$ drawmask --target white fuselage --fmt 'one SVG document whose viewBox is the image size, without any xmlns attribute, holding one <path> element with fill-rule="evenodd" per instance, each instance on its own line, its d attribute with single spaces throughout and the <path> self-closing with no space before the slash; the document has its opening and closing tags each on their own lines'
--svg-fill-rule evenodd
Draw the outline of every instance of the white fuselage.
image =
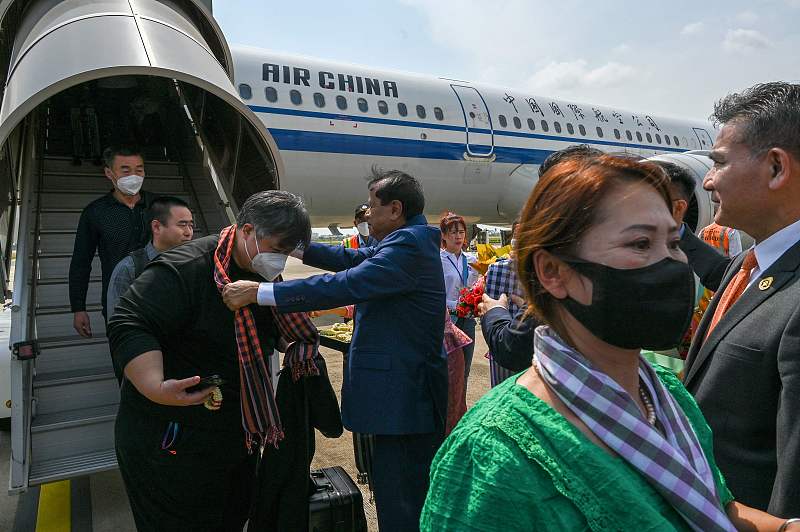
<svg viewBox="0 0 800 532">
<path fill-rule="evenodd" d="M 517 215 L 536 181 L 537 167 L 551 152 L 583 142 L 605 151 L 648 157 L 659 154 L 710 148 L 717 132 L 709 122 L 681 120 L 534 95 L 522 91 L 412 74 L 382 71 L 246 47 L 232 47 L 237 85 L 244 102 L 261 118 L 278 147 L 280 187 L 302 195 L 310 209 L 314 225 L 350 224 L 353 208 L 367 198 L 366 181 L 372 167 L 402 170 L 420 179 L 425 191 L 427 213 L 432 216 L 448 210 L 464 215 L 471 222 L 508 223 Z"/>
</svg>

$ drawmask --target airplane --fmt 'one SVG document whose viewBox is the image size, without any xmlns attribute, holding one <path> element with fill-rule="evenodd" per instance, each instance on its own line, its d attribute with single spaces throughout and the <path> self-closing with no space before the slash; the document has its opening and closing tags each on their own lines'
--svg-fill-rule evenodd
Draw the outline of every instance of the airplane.
<svg viewBox="0 0 800 532">
<path fill-rule="evenodd" d="M 605 151 L 644 158 L 658 156 L 681 160 L 674 156 L 692 150 L 709 150 L 718 130 L 709 122 L 673 119 L 650 114 L 538 95 L 524 91 L 416 74 L 387 71 L 242 46 L 232 46 L 237 89 L 242 100 L 261 119 L 279 150 L 281 187 L 302 195 L 309 206 L 314 226 L 348 224 L 351 208 L 365 198 L 365 179 L 372 166 L 400 169 L 418 177 L 424 186 L 429 221 L 448 210 L 462 214 L 470 222 L 486 224 L 509 224 L 521 209 L 536 180 L 538 165 L 552 152 L 581 142 Z M 691 226 L 710 215 L 708 199 L 698 194 L 699 205 L 691 215 Z"/>
<path fill-rule="evenodd" d="M 16 493 L 41 484 L 116 468 L 113 428 L 119 396 L 100 310 L 100 264 L 95 259 L 86 300 L 94 335 L 90 340 L 75 335 L 68 295 L 68 270 L 80 211 L 110 187 L 98 164 L 103 146 L 120 141 L 139 143 L 146 160 L 146 190 L 183 197 L 195 212 L 196 236 L 208 235 L 235 221 L 238 206 L 255 191 L 280 188 L 303 195 L 315 225 L 349 225 L 354 207 L 366 199 L 366 177 L 373 166 L 401 169 L 419 178 L 425 191 L 427 218 L 433 223 L 444 210 L 456 211 L 472 223 L 508 224 L 513 220 L 536 182 L 538 166 L 551 152 L 583 142 L 608 152 L 672 161 L 688 169 L 698 182 L 687 220 L 693 230 L 712 221 L 712 203 L 700 183 L 711 165 L 705 154 L 712 146 L 718 131 L 708 122 L 671 119 L 643 111 L 628 111 L 458 80 L 386 71 L 242 47 L 231 48 L 211 12 L 211 0 L 103 0 L 1 0 L 0 9 L 0 71 L 6 76 L 0 90 L 0 283 L 11 304 L 0 312 L 0 335 L 9 342 L 10 353 L 0 353 L 0 419 L 11 416 L 9 492 Z"/>
</svg>

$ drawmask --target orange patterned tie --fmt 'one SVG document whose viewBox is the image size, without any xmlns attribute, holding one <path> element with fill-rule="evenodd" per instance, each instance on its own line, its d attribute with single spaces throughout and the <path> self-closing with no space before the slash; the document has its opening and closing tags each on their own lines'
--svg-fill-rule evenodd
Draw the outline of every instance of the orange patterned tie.
<svg viewBox="0 0 800 532">
<path fill-rule="evenodd" d="M 721 295 L 719 303 L 716 308 L 706 334 L 706 339 L 724 315 L 743 293 L 748 284 L 751 271 L 758 265 L 753 248 L 747 252 L 740 269 L 727 286 Z"/>
</svg>

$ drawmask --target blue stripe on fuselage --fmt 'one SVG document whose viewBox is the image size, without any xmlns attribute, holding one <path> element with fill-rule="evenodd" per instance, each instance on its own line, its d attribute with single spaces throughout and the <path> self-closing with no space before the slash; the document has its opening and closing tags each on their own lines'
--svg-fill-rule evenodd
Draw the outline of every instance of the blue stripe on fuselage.
<svg viewBox="0 0 800 532">
<path fill-rule="evenodd" d="M 446 142 L 363 135 L 357 135 L 290 129 L 268 128 L 281 150 L 316 152 L 454 160 L 463 160 L 465 143 Z M 253 112 L 333 120 L 340 120 L 406 127 L 464 132 L 466 128 L 452 125 L 378 118 L 374 117 L 327 113 L 250 105 Z M 588 144 L 677 152 L 683 152 L 685 149 L 625 143 L 585 138 L 556 136 L 500 130 L 493 133 L 497 136 L 503 136 L 575 143 L 583 142 Z M 495 145 L 494 150 L 497 162 L 520 164 L 540 164 L 553 150 L 512 147 Z M 483 149 L 488 152 L 489 146 L 470 145 L 474 149 Z M 473 132 L 490 134 L 490 130 L 472 130 Z"/>
</svg>

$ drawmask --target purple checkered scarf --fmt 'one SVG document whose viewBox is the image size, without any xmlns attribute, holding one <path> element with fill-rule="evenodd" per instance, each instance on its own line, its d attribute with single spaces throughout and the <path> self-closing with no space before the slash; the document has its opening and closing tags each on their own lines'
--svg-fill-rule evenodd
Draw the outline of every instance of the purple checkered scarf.
<svg viewBox="0 0 800 532">
<path fill-rule="evenodd" d="M 649 424 L 634 400 L 612 379 L 603 373 L 594 369 L 586 358 L 563 342 L 559 336 L 547 326 L 540 326 L 535 330 L 534 361 L 547 384 L 580 420 L 605 444 L 641 473 L 687 522 L 695 531 L 735 531 L 735 528 L 721 507 L 712 472 L 694 432 L 680 407 L 658 378 L 652 368 L 640 357 L 639 376 L 652 398 L 657 418 L 664 430 L 663 434 Z"/>
</svg>

